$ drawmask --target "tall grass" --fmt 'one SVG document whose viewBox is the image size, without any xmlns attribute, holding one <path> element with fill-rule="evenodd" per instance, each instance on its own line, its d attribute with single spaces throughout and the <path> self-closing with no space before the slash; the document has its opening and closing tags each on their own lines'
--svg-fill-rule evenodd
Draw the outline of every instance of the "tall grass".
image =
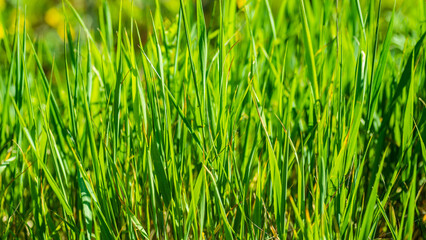
<svg viewBox="0 0 426 240">
<path fill-rule="evenodd" d="M 150 31 L 140 29 L 132 14 L 140 10 L 133 1 L 122 1 L 114 10 L 106 0 L 96 2 L 98 28 L 86 24 L 84 15 L 67 0 L 56 7 L 64 16 L 61 48 L 55 48 L 49 38 L 35 38 L 28 32 L 25 3 L 14 7 L 16 21 L 0 40 L 0 162 L 0 235 L 5 239 L 291 239 L 426 239 L 426 147 L 426 103 L 425 9 L 423 0 L 413 1 L 418 9 L 407 9 L 391 1 L 268 1 L 215 0 L 206 8 L 203 1 L 180 0 L 176 17 L 164 14 L 164 5 L 156 0 L 147 19 Z M 5 27 L 7 22 L 3 17 L 0 23 Z"/>
</svg>

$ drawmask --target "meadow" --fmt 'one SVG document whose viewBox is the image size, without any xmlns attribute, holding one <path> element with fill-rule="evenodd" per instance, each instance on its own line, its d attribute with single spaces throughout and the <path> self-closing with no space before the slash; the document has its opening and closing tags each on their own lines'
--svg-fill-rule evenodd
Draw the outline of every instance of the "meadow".
<svg viewBox="0 0 426 240">
<path fill-rule="evenodd" d="M 426 239 L 426 39 L 426 2 L 422 0 L 336 0 L 332 1 L 280 0 L 64 0 L 58 1 L 0 0 L 0 239 L 332 239 L 396 239 L 401 240 Z"/>
</svg>

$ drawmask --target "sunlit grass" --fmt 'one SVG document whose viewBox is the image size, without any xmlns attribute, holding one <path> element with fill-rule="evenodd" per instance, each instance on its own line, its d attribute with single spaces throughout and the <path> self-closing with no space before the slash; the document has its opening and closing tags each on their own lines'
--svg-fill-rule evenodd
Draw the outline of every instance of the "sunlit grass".
<svg viewBox="0 0 426 240">
<path fill-rule="evenodd" d="M 112 2 L 96 1 L 96 13 L 89 17 L 67 0 L 50 8 L 40 17 L 52 31 L 56 39 L 34 33 L 25 3 L 13 6 L 0 0 L 9 7 L 0 16 L 0 204 L 0 237 L 7 239 L 211 239 L 426 239 L 426 147 L 426 103 L 425 9 L 423 0 L 411 1 L 416 9 L 388 1 L 262 1 L 218 0 L 209 2 L 180 0 L 172 3 L 153 1 L 142 29 L 135 17 L 141 15 L 138 3 L 130 1 Z M 14 13 L 11 25 L 4 16 Z"/>
</svg>

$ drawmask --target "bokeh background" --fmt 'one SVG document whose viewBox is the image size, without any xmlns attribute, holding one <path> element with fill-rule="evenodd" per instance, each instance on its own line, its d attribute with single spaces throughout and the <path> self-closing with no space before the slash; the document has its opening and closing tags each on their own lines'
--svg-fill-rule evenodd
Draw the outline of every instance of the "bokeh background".
<svg viewBox="0 0 426 240">
<path fill-rule="evenodd" d="M 102 12 L 111 12 L 111 25 L 116 39 L 118 25 L 120 4 L 122 4 L 123 16 L 122 20 L 125 31 L 129 31 L 132 18 L 139 30 L 144 45 L 152 34 L 151 12 L 155 19 L 157 2 L 160 6 L 163 22 L 167 36 L 173 36 L 177 29 L 178 13 L 180 4 L 180 0 L 108 0 L 106 5 L 104 0 L 0 0 L 0 70 L 7 68 L 7 59 L 8 53 L 5 44 L 12 45 L 15 28 L 15 23 L 18 9 L 20 16 L 20 26 L 21 32 L 25 21 L 27 34 L 34 41 L 42 44 L 46 51 L 53 54 L 56 59 L 63 59 L 65 19 L 70 23 L 71 32 L 74 39 L 81 33 L 82 41 L 86 37 L 79 23 L 64 1 L 69 1 L 74 7 L 97 42 L 102 43 L 99 29 L 102 16 Z M 391 54 L 401 54 L 406 47 L 414 44 L 414 40 L 419 38 L 418 34 L 424 31 L 420 28 L 424 26 L 426 21 L 426 0 L 382 0 L 382 9 L 380 18 L 379 41 L 379 46 L 384 39 L 394 4 L 395 4 L 395 17 L 393 35 L 391 45 Z M 298 0 L 269 0 L 275 19 L 279 14 L 282 4 L 286 4 L 284 29 L 293 30 L 286 32 L 281 32 L 278 36 L 279 40 L 298 39 L 300 34 L 294 26 L 299 24 L 300 19 L 294 19 L 294 15 L 299 11 Z M 202 0 L 203 4 L 206 22 L 211 31 L 218 28 L 218 22 L 219 12 L 218 1 L 212 0 Z M 196 22 L 195 0 L 185 0 L 186 8 L 190 22 Z M 235 0 L 235 9 L 242 12 L 245 5 L 255 5 L 264 0 Z M 364 21 L 367 22 L 370 0 L 360 0 Z M 348 6 L 356 7 L 355 1 L 347 0 L 338 0 L 339 6 Z M 352 26 L 341 26 L 344 31 L 357 32 Z M 311 28 L 311 35 L 317 38 L 319 31 Z M 315 11 L 316 2 L 311 0 L 312 8 L 306 11 Z M 330 31 L 333 35 L 336 31 L 334 24 L 330 24 Z M 336 18 L 338 14 L 331 8 L 329 13 Z M 336 0 L 325 0 L 330 2 L 329 6 L 335 6 Z M 218 35 L 210 34 L 209 38 L 214 39 Z M 270 24 L 265 24 L 261 26 L 268 29 Z M 321 46 L 314 46 L 314 50 L 319 50 Z M 313 18 L 314 14 L 308 14 L 308 18 Z M 138 42 L 136 33 L 134 34 L 135 42 Z M 350 18 L 356 18 L 359 16 L 344 16 Z M 240 19 L 243 25 L 246 19 Z M 359 39 L 351 39 L 355 43 Z M 58 65 L 64 64 L 59 60 Z M 309 19 L 310 23 L 316 19 Z"/>
<path fill-rule="evenodd" d="M 62 42 L 64 31 L 64 18 L 68 16 L 72 16 L 70 9 L 63 7 L 62 1 L 58 0 L 0 0 L 0 39 L 4 38 L 7 33 L 13 33 L 17 6 L 20 5 L 21 17 L 25 16 L 28 34 L 34 37 L 48 39 L 53 48 Z M 425 21 L 425 15 L 424 6 L 419 6 L 419 0 L 382 0 L 382 21 L 388 21 L 394 4 L 396 4 L 396 18 L 394 30 L 395 35 L 394 41 L 403 41 L 404 36 L 417 32 L 416 26 L 419 26 L 419 21 Z M 145 41 L 148 34 L 152 29 L 150 17 L 150 12 L 154 12 L 156 8 L 156 0 L 123 0 L 123 20 L 125 24 L 129 24 L 131 15 L 136 22 Z M 103 6 L 103 0 L 69 0 L 81 16 L 87 27 L 93 30 L 99 28 L 99 11 Z M 166 27 L 170 27 L 172 22 L 176 22 L 177 15 L 179 10 L 179 0 L 158 0 L 160 4 L 164 22 Z M 120 5 L 121 0 L 109 0 L 108 2 L 111 14 L 113 29 L 117 29 Z M 214 0 L 203 0 L 204 12 L 206 15 L 206 21 L 209 22 L 209 18 L 218 10 Z M 274 15 L 277 15 L 281 5 L 285 2 L 289 5 L 297 5 L 295 0 L 270 0 L 271 9 Z M 237 0 L 235 8 L 240 8 L 246 4 L 262 0 Z M 366 10 L 370 0 L 360 0 L 361 6 L 363 10 L 364 17 L 368 17 Z M 75 24 L 74 33 L 79 30 L 78 24 L 73 17 L 68 19 Z M 387 25 L 381 24 L 383 30 L 383 35 Z M 426 1 L 423 1 L 424 5 L 426 5 Z M 297 11 L 297 7 L 292 9 Z"/>
</svg>

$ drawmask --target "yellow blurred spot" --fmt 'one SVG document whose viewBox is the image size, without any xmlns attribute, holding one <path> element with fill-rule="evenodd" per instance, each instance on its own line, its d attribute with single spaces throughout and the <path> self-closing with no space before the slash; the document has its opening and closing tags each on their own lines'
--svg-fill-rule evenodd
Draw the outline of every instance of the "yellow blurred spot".
<svg viewBox="0 0 426 240">
<path fill-rule="evenodd" d="M 5 0 L 0 0 L 0 10 L 4 10 L 6 4 Z"/>
<path fill-rule="evenodd" d="M 245 3 L 246 5 L 246 0 L 237 0 L 237 5 L 239 9 L 243 7 L 244 7 Z"/>
<path fill-rule="evenodd" d="M 46 23 L 52 27 L 59 27 L 57 26 L 63 23 L 63 17 L 61 13 L 55 8 L 50 8 L 46 13 L 44 18 Z"/>
<path fill-rule="evenodd" d="M 0 39 L 2 39 L 3 38 L 5 34 L 4 33 L 4 29 L 2 24 L 0 22 Z"/>
<path fill-rule="evenodd" d="M 65 33 L 66 35 L 65 29 L 63 24 L 59 24 L 56 29 L 57 29 L 57 32 L 59 36 L 63 41 L 64 39 L 65 34 L 64 36 Z M 68 30 L 70 31 L 72 40 L 76 39 L 75 38 L 75 32 L 73 28 L 69 26 L 67 27 L 71 28 Z M 68 39 L 68 36 L 67 37 Z"/>
</svg>

